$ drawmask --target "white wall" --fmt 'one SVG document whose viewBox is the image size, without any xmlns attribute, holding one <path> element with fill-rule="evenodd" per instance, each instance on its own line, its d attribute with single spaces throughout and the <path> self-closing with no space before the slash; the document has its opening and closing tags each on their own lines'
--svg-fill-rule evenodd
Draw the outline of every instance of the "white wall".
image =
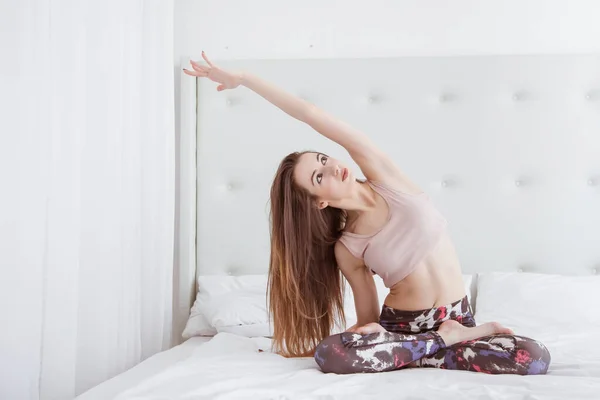
<svg viewBox="0 0 600 400">
<path fill-rule="evenodd" d="M 486 54 L 524 54 L 600 52 L 600 1 L 596 0 L 375 0 L 305 0 L 301 1 L 263 0 L 226 0 L 220 1 L 176 0 L 175 5 L 175 64 L 179 65 L 180 55 L 198 56 L 203 49 L 214 59 L 223 58 L 365 57 L 370 56 Z"/>
</svg>

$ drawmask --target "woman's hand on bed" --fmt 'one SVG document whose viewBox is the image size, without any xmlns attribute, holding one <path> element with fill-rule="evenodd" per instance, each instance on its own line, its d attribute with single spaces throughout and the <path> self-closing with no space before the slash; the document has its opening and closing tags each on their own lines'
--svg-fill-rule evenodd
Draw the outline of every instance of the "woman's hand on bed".
<svg viewBox="0 0 600 400">
<path fill-rule="evenodd" d="M 217 88 L 218 92 L 227 89 L 234 89 L 240 85 L 242 80 L 242 75 L 223 70 L 211 62 L 203 51 L 202 56 L 208 65 L 208 66 L 203 65 L 195 61 L 190 60 L 193 70 L 193 71 L 184 68 L 183 70 L 187 75 L 199 77 L 206 77 L 215 82 L 220 84 Z"/>
</svg>

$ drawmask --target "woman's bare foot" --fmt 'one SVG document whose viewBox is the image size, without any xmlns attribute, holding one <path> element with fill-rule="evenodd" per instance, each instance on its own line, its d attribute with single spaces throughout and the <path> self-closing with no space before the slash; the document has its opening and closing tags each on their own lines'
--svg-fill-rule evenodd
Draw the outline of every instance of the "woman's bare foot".
<svg viewBox="0 0 600 400">
<path fill-rule="evenodd" d="M 507 328 L 496 322 L 490 322 L 474 327 L 465 327 L 458 322 L 453 320 L 449 320 L 442 323 L 437 331 L 444 341 L 447 346 L 450 346 L 456 343 L 469 340 L 477 339 L 482 337 L 500 334 L 507 334 L 514 335 L 514 333 L 511 329 Z"/>
</svg>

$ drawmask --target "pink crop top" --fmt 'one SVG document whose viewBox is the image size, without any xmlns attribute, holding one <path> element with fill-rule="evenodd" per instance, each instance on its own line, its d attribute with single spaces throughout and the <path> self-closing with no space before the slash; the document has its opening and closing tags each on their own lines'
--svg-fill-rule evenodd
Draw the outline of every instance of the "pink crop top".
<svg viewBox="0 0 600 400">
<path fill-rule="evenodd" d="M 404 193 L 376 182 L 366 181 L 387 202 L 389 210 L 388 220 L 382 228 L 370 235 L 362 235 L 349 232 L 344 232 L 340 240 L 356 258 L 363 259 L 366 266 L 383 279 L 385 286 L 389 288 L 404 278 L 416 269 L 418 265 L 438 243 L 447 225 L 447 221 L 435 207 L 429 196 L 425 192 L 415 195 Z"/>
</svg>

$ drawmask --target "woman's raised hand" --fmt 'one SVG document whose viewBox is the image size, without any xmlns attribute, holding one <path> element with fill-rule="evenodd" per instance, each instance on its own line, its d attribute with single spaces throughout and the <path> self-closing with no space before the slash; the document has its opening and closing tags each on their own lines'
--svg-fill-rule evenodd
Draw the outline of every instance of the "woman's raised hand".
<svg viewBox="0 0 600 400">
<path fill-rule="evenodd" d="M 216 90 L 221 91 L 227 89 L 233 89 L 240 85 L 242 80 L 242 75 L 238 73 L 233 73 L 222 69 L 212 63 L 202 50 L 202 56 L 208 65 L 208 66 L 203 65 L 195 61 L 189 60 L 193 69 L 194 70 L 182 69 L 187 75 L 199 77 L 206 77 L 215 82 L 220 83 Z"/>
</svg>

